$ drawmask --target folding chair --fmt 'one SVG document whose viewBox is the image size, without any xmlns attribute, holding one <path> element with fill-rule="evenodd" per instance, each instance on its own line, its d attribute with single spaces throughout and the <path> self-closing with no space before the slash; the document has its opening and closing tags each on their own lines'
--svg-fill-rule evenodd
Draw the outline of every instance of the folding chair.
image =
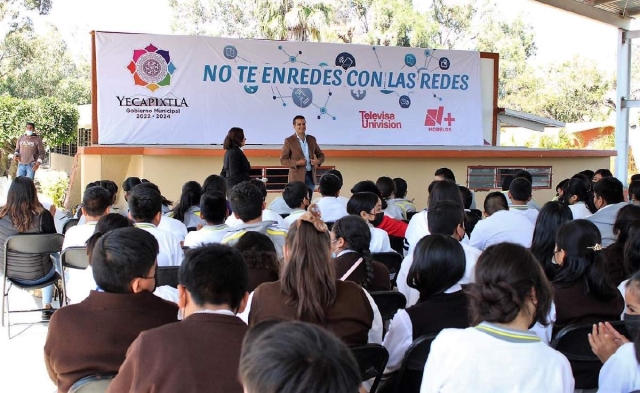
<svg viewBox="0 0 640 393">
<path fill-rule="evenodd" d="M 90 375 L 83 378 L 75 382 L 69 389 L 68 393 L 102 393 L 106 392 L 108 387 L 117 374 L 113 373 L 107 373 L 101 374 Z"/>
<path fill-rule="evenodd" d="M 391 389 L 386 389 L 388 385 L 386 385 L 384 390 L 390 393 L 419 393 L 422 381 L 424 368 L 429 354 L 432 342 L 436 339 L 437 334 L 419 336 L 411 345 L 406 352 L 400 369 L 396 377 L 391 382 Z"/>
<path fill-rule="evenodd" d="M 62 275 L 62 287 L 64 295 L 64 301 L 65 305 L 68 305 L 67 291 L 65 273 L 65 269 L 74 269 L 85 270 L 89 265 L 89 260 L 86 247 L 69 247 L 64 250 L 61 255 Z"/>
<path fill-rule="evenodd" d="M 63 235 L 66 234 L 67 230 L 72 227 L 77 225 L 79 221 L 79 219 L 75 218 L 70 218 L 63 226 L 62 233 Z"/>
<path fill-rule="evenodd" d="M 3 256 L 4 262 L 2 298 L 2 326 L 5 327 L 5 308 L 7 316 L 8 335 L 11 339 L 10 329 L 11 330 L 10 313 L 39 312 L 46 310 L 44 308 L 27 310 L 21 310 L 11 311 L 9 305 L 9 292 L 12 285 L 24 290 L 40 289 L 53 284 L 58 291 L 60 308 L 62 307 L 64 295 L 58 285 L 58 280 L 62 277 L 56 272 L 50 279 L 43 283 L 30 285 L 22 284 L 8 277 L 14 271 L 29 264 L 41 264 L 43 255 L 49 255 L 61 251 L 64 236 L 59 234 L 19 234 L 8 238 L 5 242 Z M 29 261 L 21 260 L 17 260 L 8 257 L 9 252 L 23 256 L 31 257 Z M 26 323 L 30 325 L 47 321 L 39 321 L 34 323 Z M 19 325 L 25 323 L 17 323 L 13 325 Z"/>
<path fill-rule="evenodd" d="M 407 212 L 407 220 L 410 221 L 411 221 L 411 220 L 414 215 L 418 213 L 419 212 Z"/>
<path fill-rule="evenodd" d="M 179 266 L 168 266 L 166 267 L 158 267 L 156 271 L 157 283 L 158 287 L 159 286 L 167 285 L 172 287 L 177 288 L 178 282 L 178 276 Z"/>
<path fill-rule="evenodd" d="M 406 305 L 406 298 L 402 293 L 394 291 L 377 291 L 369 293 L 378 307 L 383 321 L 390 321 L 399 309 L 404 309 Z"/>
<path fill-rule="evenodd" d="M 383 253 L 374 253 L 372 256 L 374 261 L 378 261 L 386 266 L 389 272 L 390 276 L 391 286 L 392 288 L 396 286 L 397 275 L 400 269 L 403 258 L 401 254 L 394 252 L 387 252 Z"/>
<path fill-rule="evenodd" d="M 387 349 L 381 345 L 377 344 L 366 344 L 366 345 L 354 347 L 351 348 L 352 352 L 358 363 L 360 369 L 362 381 L 367 381 L 374 378 L 374 381 L 369 392 L 371 393 L 375 393 L 387 363 L 389 355 Z"/>
<path fill-rule="evenodd" d="M 404 245 L 404 239 L 403 237 L 389 236 L 390 244 L 391 248 L 398 253 L 401 254 L 403 253 Z"/>
</svg>

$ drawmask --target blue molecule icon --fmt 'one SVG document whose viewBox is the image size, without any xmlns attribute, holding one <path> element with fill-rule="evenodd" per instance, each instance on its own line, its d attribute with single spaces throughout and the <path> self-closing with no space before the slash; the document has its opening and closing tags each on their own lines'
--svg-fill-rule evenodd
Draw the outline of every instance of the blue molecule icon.
<svg viewBox="0 0 640 393">
<path fill-rule="evenodd" d="M 238 54 L 237 49 L 232 45 L 227 45 L 229 46 L 225 46 L 223 50 L 224 57 L 230 60 L 232 60 L 236 58 Z"/>
<path fill-rule="evenodd" d="M 441 57 L 439 61 L 439 65 L 440 69 L 444 70 L 448 70 L 451 64 L 450 63 L 449 59 L 445 57 Z"/>
<path fill-rule="evenodd" d="M 341 67 L 345 70 L 356 66 L 356 61 L 354 56 L 349 53 L 345 52 L 341 52 L 336 58 L 335 65 Z"/>
<path fill-rule="evenodd" d="M 428 49 L 426 50 L 425 50 L 424 54 L 426 57 L 430 57 L 432 53 L 432 51 Z"/>
<path fill-rule="evenodd" d="M 412 67 L 416 65 L 417 61 L 416 57 L 412 54 L 406 54 L 404 58 L 404 59 L 405 64 L 409 67 Z"/>
<path fill-rule="evenodd" d="M 295 105 L 301 108 L 306 108 L 312 104 L 313 100 L 313 96 L 312 91 L 308 88 L 294 88 L 292 91 L 292 100 Z"/>
<path fill-rule="evenodd" d="M 405 109 L 409 108 L 411 104 L 411 100 L 409 96 L 405 95 L 404 95 L 399 98 L 399 103 L 400 107 Z"/>
</svg>

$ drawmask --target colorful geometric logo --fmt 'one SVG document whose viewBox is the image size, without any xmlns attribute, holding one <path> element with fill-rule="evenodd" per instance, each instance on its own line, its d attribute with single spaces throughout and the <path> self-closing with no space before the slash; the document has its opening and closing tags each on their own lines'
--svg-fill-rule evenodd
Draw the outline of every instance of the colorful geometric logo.
<svg viewBox="0 0 640 393">
<path fill-rule="evenodd" d="M 171 77 L 176 69 L 170 58 L 169 51 L 159 49 L 151 44 L 143 49 L 138 49 L 133 51 L 133 58 L 127 68 L 133 75 L 135 85 L 143 86 L 153 92 L 161 87 L 169 86 L 171 82 Z"/>
</svg>

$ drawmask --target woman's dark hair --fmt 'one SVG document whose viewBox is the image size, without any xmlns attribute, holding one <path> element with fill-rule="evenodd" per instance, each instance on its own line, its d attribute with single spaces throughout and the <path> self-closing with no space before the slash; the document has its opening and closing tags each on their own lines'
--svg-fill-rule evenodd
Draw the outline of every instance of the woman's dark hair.
<svg viewBox="0 0 640 393">
<path fill-rule="evenodd" d="M 630 224 L 628 230 L 628 237 L 624 247 L 624 264 L 623 266 L 625 275 L 630 276 L 640 271 L 640 221 L 637 221 Z"/>
<path fill-rule="evenodd" d="M 121 228 L 132 227 L 134 226 L 134 222 L 128 218 L 118 213 L 110 213 L 98 219 L 93 235 L 87 240 L 86 245 L 90 264 L 91 262 L 91 255 L 96 243 L 101 236 L 113 230 Z"/>
<path fill-rule="evenodd" d="M 191 207 L 195 206 L 199 206 L 202 193 L 202 189 L 199 183 L 195 181 L 190 181 L 183 184 L 180 200 L 172 210 L 172 218 L 184 222 L 186 213 Z"/>
<path fill-rule="evenodd" d="M 373 262 L 373 258 L 370 251 L 371 233 L 366 223 L 361 217 L 353 215 L 348 215 L 336 221 L 333 226 L 332 230 L 336 239 L 343 238 L 346 244 L 345 249 L 354 251 L 362 257 L 366 272 L 366 279 L 358 284 L 367 290 L 374 278 Z"/>
<path fill-rule="evenodd" d="M 634 181 L 632 182 L 631 182 L 628 188 L 629 199 L 631 199 L 631 195 L 635 201 L 639 201 L 640 203 L 640 181 Z"/>
<path fill-rule="evenodd" d="M 396 198 L 405 198 L 407 193 L 408 185 L 406 181 L 402 178 L 394 178 L 393 180 L 395 184 L 396 190 Z"/>
<path fill-rule="evenodd" d="M 379 178 L 378 178 L 376 182 L 376 186 L 381 196 L 381 198 L 387 200 L 394 196 L 396 191 L 395 183 L 392 178 L 384 176 Z"/>
<path fill-rule="evenodd" d="M 39 201 L 37 196 L 37 192 L 33 180 L 25 176 L 19 176 L 14 179 L 9 188 L 6 203 L 0 210 L 0 219 L 8 215 L 12 224 L 16 227 L 18 232 L 24 232 L 32 228 L 36 223 L 36 217 L 43 213 L 45 209 Z"/>
<path fill-rule="evenodd" d="M 162 195 L 158 186 L 154 183 L 152 183 L 148 181 L 140 183 L 141 187 L 145 187 L 156 191 L 161 194 L 162 204 L 164 206 L 170 206 L 174 203 L 171 201 L 166 198 Z"/>
<path fill-rule="evenodd" d="M 324 324 L 325 320 L 325 310 L 333 305 L 336 300 L 336 283 L 335 270 L 332 264 L 330 246 L 330 237 L 328 232 L 319 232 L 311 222 L 300 219 L 290 227 L 286 240 L 286 245 L 288 252 L 288 257 L 282 270 L 280 280 L 282 293 L 286 296 L 287 304 L 292 305 L 296 310 L 296 319 L 307 322 Z"/>
<path fill-rule="evenodd" d="M 568 202 L 568 200 L 574 196 L 576 196 L 578 201 L 583 202 L 591 213 L 595 213 L 597 209 L 594 204 L 593 198 L 593 194 L 590 190 L 589 186 L 579 177 L 573 177 L 568 183 L 564 192 L 564 200 Z"/>
<path fill-rule="evenodd" d="M 205 179 L 202 188 L 202 194 L 211 191 L 215 191 L 220 192 L 224 195 L 227 196 L 227 188 L 225 179 L 221 176 L 214 174 L 212 174 Z"/>
<path fill-rule="evenodd" d="M 122 189 L 127 193 L 131 191 L 134 187 L 142 183 L 142 181 L 137 177 L 130 177 L 126 178 L 122 185 Z"/>
<path fill-rule="evenodd" d="M 599 169 L 594 172 L 594 176 L 598 174 L 602 176 L 603 177 L 611 177 L 613 176 L 612 172 L 608 169 Z"/>
<path fill-rule="evenodd" d="M 433 234 L 424 237 L 418 242 L 413 254 L 413 261 L 407 277 L 407 285 L 419 291 L 420 295 L 419 302 L 423 302 L 443 293 L 461 280 L 464 276 L 466 265 L 465 253 L 460 243 L 451 236 Z"/>
<path fill-rule="evenodd" d="M 228 132 L 223 143 L 223 149 L 227 150 L 241 147 L 243 143 L 245 138 L 244 133 L 242 128 L 236 127 L 232 127 Z"/>
<path fill-rule="evenodd" d="M 559 189 L 564 191 L 565 190 L 565 186 L 570 182 L 570 179 L 565 179 L 561 181 L 555 186 L 556 191 L 560 190 Z"/>
<path fill-rule="evenodd" d="M 432 183 L 432 187 L 429 192 L 428 205 L 441 201 L 451 201 L 463 207 L 464 205 L 459 187 L 453 182 L 449 180 L 442 180 L 440 181 L 436 181 Z"/>
<path fill-rule="evenodd" d="M 273 282 L 278 280 L 280 272 L 280 268 L 275 247 L 272 241 L 267 235 L 254 231 L 247 231 L 234 246 L 242 255 L 249 269 L 265 270 L 272 274 Z M 248 288 L 247 291 L 252 291 L 256 288 Z M 249 284 L 251 287 L 251 277 L 249 277 Z"/>
<path fill-rule="evenodd" d="M 118 191 L 118 187 L 116 183 L 110 180 L 100 180 L 97 185 L 105 189 L 110 193 L 112 202 L 115 203 L 117 196 Z"/>
<path fill-rule="evenodd" d="M 613 232 L 617 237 L 616 243 L 619 243 L 620 245 L 624 245 L 629 237 L 629 229 L 632 223 L 640 221 L 640 206 L 630 204 L 623 207 L 618 211 L 615 222 L 613 226 Z"/>
<path fill-rule="evenodd" d="M 380 199 L 382 203 L 382 210 L 386 209 L 387 206 L 386 199 L 382 197 L 376 185 L 373 181 L 369 180 L 364 180 L 366 181 L 361 181 L 355 184 L 350 190 L 352 194 L 354 194 L 366 192 L 370 192 L 376 194 Z"/>
<path fill-rule="evenodd" d="M 557 229 L 563 224 L 573 219 L 572 213 L 569 207 L 559 202 L 552 201 L 545 204 L 540 211 L 536 221 L 531 247 L 531 251 L 543 268 L 548 278 L 552 280 L 557 269 L 557 265 L 552 264 L 552 258 L 554 254 L 556 233 Z"/>
<path fill-rule="evenodd" d="M 362 211 L 369 213 L 374 209 L 377 203 L 380 199 L 378 195 L 374 193 L 370 192 L 360 192 L 352 195 L 347 204 L 347 213 L 359 216 Z"/>
<path fill-rule="evenodd" d="M 475 283 L 469 284 L 466 289 L 469 301 L 471 324 L 476 325 L 484 321 L 496 323 L 508 323 L 513 321 L 517 316 L 534 289 L 537 302 L 533 321 L 538 322 L 545 326 L 549 324 L 548 318 L 553 298 L 553 289 L 538 262 L 531 252 L 519 245 L 508 243 L 501 243 L 489 247 L 480 255 L 475 267 Z"/>
<path fill-rule="evenodd" d="M 574 283 L 583 280 L 587 294 L 593 294 L 595 298 L 601 301 L 609 301 L 615 298 L 618 292 L 616 288 L 607 281 L 606 274 L 605 259 L 601 251 L 594 250 L 594 246 L 601 245 L 601 235 L 596 225 L 587 220 L 580 219 L 567 222 L 558 229 L 556 236 L 557 249 L 565 252 L 564 260 L 554 279 L 554 283 Z"/>
</svg>

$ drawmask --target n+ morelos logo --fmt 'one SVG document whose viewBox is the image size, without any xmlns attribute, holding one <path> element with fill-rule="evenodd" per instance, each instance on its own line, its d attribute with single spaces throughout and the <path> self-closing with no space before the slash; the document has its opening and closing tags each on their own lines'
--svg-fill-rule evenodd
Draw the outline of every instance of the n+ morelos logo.
<svg viewBox="0 0 640 393">
<path fill-rule="evenodd" d="M 137 49 L 133 51 L 133 58 L 127 67 L 133 76 L 135 85 L 143 86 L 153 92 L 162 87 L 169 86 L 171 82 L 172 75 L 176 69 L 175 65 L 171 61 L 169 51 L 160 49 L 151 44 L 143 49 Z"/>
<path fill-rule="evenodd" d="M 428 109 L 425 120 L 425 125 L 428 129 L 429 132 L 452 132 L 452 125 L 456 120 L 449 111 L 446 117 L 444 117 L 445 110 L 445 106 L 440 106 L 436 109 Z M 443 122 L 447 122 L 446 127 L 443 127 Z"/>
</svg>

